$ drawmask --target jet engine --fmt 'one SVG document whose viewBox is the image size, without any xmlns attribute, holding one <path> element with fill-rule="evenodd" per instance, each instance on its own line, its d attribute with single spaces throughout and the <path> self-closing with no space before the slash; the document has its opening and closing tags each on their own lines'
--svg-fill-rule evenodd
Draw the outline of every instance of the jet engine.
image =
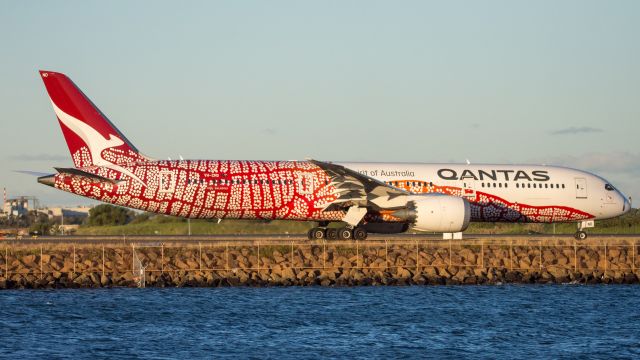
<svg viewBox="0 0 640 360">
<path fill-rule="evenodd" d="M 470 221 L 471 211 L 469 202 L 463 198 L 449 195 L 437 194 L 427 194 L 423 195 L 412 195 L 408 197 L 408 205 L 406 209 L 396 211 L 393 215 L 408 221 L 414 229 L 422 231 L 437 232 L 457 232 L 464 231 L 468 226 Z"/>
</svg>

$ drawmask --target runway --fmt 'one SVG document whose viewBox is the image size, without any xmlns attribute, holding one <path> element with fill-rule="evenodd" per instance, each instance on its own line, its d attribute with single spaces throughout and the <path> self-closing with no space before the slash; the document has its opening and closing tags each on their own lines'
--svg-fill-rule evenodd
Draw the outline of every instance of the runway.
<svg viewBox="0 0 640 360">
<path fill-rule="evenodd" d="M 118 236 L 106 235 L 83 235 L 24 237 L 20 238 L 10 237 L 0 238 L 0 244 L 10 244 L 15 245 L 68 243 L 73 244 L 93 244 L 97 245 L 110 244 L 149 244 L 154 245 L 164 243 L 182 243 L 186 244 L 209 243 L 216 243 L 220 244 L 227 243 L 241 244 L 258 243 L 284 243 L 288 242 L 303 243 L 315 243 L 319 241 L 311 241 L 301 234 L 218 234 L 214 235 L 125 235 Z M 553 240 L 574 240 L 573 234 L 530 234 L 524 235 L 502 234 L 464 234 L 462 240 L 451 240 L 453 242 L 468 242 L 480 240 L 508 240 L 508 239 L 529 241 L 542 240 L 546 241 Z M 450 240 L 443 240 L 442 234 L 413 234 L 404 233 L 400 234 L 370 234 L 366 240 L 361 240 L 362 243 L 371 242 L 406 242 L 417 241 L 440 242 L 449 242 Z M 631 240 L 640 240 L 640 234 L 589 234 L 587 241 L 592 240 L 622 239 Z M 351 242 L 355 240 L 323 240 L 327 243 L 335 243 Z"/>
</svg>

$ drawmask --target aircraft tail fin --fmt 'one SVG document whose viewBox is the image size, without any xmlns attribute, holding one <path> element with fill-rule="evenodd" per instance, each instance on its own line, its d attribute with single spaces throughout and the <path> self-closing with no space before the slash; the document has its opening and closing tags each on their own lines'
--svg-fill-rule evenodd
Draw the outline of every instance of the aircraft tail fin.
<svg viewBox="0 0 640 360">
<path fill-rule="evenodd" d="M 151 160 L 141 154 L 77 86 L 65 74 L 49 71 L 40 70 L 40 74 L 49 96 L 76 168 L 92 166 L 103 166 L 111 164 L 122 164 Z"/>
</svg>

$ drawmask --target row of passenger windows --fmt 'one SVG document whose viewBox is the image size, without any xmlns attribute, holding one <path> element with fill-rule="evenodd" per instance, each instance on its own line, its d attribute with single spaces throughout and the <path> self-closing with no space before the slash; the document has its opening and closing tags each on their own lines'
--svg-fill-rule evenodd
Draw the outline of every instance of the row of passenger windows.
<svg viewBox="0 0 640 360">
<path fill-rule="evenodd" d="M 216 179 L 208 181 L 201 179 L 188 179 L 187 184 L 215 185 L 252 184 L 256 185 L 260 184 L 283 185 L 293 185 L 294 181 L 289 179 L 282 180 L 254 179 L 255 180 L 241 179 L 230 180 L 226 179 Z M 534 183 L 516 183 L 516 188 L 549 188 L 564 189 L 566 184 L 552 184 L 546 183 L 542 184 Z M 404 182 L 394 181 L 387 181 L 386 184 L 397 187 L 403 186 L 412 187 L 418 186 L 420 187 L 429 186 L 433 186 L 433 182 L 409 181 Z M 508 188 L 508 183 L 487 183 L 481 182 L 481 188 Z M 328 185 L 328 181 L 325 181 L 325 185 Z M 464 183 L 465 188 L 468 183 Z M 304 185 L 304 180 L 302 180 L 302 184 Z"/>
<path fill-rule="evenodd" d="M 270 180 L 260 179 L 262 180 L 254 179 L 255 180 L 241 179 L 230 180 L 226 179 L 216 179 L 208 181 L 201 179 L 191 179 L 187 180 L 188 185 L 189 184 L 215 185 L 252 184 L 258 185 L 258 184 L 287 185 L 293 185 L 293 180 Z"/>
<path fill-rule="evenodd" d="M 244 185 L 252 184 L 256 185 L 260 184 L 283 185 L 294 185 L 294 180 L 287 179 L 283 180 L 253 179 L 255 180 L 241 179 L 230 180 L 226 179 L 216 179 L 208 181 L 201 179 L 188 179 L 187 184 L 215 185 L 233 185 L 246 184 Z M 305 185 L 305 181 L 306 180 L 302 179 L 300 184 Z M 328 185 L 328 181 L 325 181 L 325 185 Z"/>
<path fill-rule="evenodd" d="M 565 184 L 541 183 L 540 184 L 536 183 L 515 183 L 516 188 L 554 188 L 558 189 L 562 188 L 563 189 L 565 188 Z M 481 183 L 481 187 L 485 188 L 485 187 L 489 188 L 493 187 L 494 188 L 498 187 L 499 188 L 508 188 L 508 183 L 485 183 Z M 465 185 L 466 188 L 466 182 Z"/>
<path fill-rule="evenodd" d="M 419 182 L 413 181 L 409 182 L 409 181 L 404 182 L 392 181 L 387 181 L 386 184 L 397 187 L 402 186 L 408 186 L 406 187 L 413 186 L 433 186 L 433 182 L 423 182 L 417 181 Z"/>
<path fill-rule="evenodd" d="M 515 183 L 516 188 L 548 188 L 565 189 L 565 184 L 559 184 L 547 183 L 543 184 L 533 183 Z M 412 187 L 419 186 L 433 186 L 432 182 L 409 181 L 404 182 L 392 181 L 387 181 L 386 184 L 397 187 L 402 186 Z M 486 188 L 508 188 L 508 183 L 485 183 L 481 183 L 481 187 Z M 468 183 L 464 183 L 464 187 L 466 187 Z"/>
</svg>

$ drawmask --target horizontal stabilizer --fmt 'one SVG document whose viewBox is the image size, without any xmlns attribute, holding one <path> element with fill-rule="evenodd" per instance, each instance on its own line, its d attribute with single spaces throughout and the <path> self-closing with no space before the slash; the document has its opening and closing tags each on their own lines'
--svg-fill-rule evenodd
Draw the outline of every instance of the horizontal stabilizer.
<svg viewBox="0 0 640 360">
<path fill-rule="evenodd" d="M 14 170 L 14 172 L 20 173 L 32 176 L 39 177 L 45 176 L 49 175 L 49 173 L 45 173 L 32 171 L 24 170 Z"/>
<path fill-rule="evenodd" d="M 97 175 L 75 168 L 55 168 L 59 173 L 63 174 L 67 174 L 85 177 L 100 182 L 107 182 L 116 185 L 124 180 L 118 180 L 106 178 L 101 176 Z"/>
</svg>

